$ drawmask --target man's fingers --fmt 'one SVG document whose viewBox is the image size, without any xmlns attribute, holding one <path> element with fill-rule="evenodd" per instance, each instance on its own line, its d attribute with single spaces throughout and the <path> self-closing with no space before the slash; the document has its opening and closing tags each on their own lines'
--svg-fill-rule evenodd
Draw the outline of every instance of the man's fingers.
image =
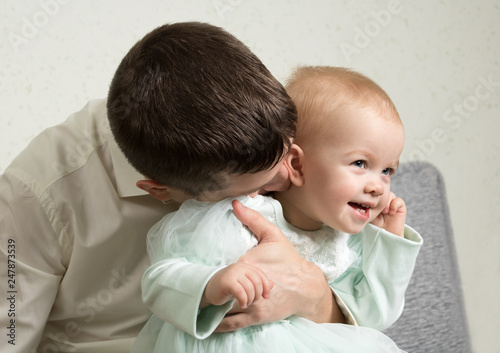
<svg viewBox="0 0 500 353">
<path fill-rule="evenodd" d="M 263 286 L 262 297 L 265 299 L 269 299 L 271 295 L 271 291 L 274 285 L 274 282 L 271 280 L 266 278 L 263 282 Z"/>
<path fill-rule="evenodd" d="M 232 315 L 226 316 L 215 330 L 215 332 L 231 332 L 241 328 L 249 326 L 253 323 L 249 314 L 242 312 Z"/>
<path fill-rule="evenodd" d="M 237 218 L 254 233 L 259 243 L 278 241 L 283 240 L 285 237 L 279 229 L 278 227 L 277 227 L 267 220 L 259 213 L 254 210 L 248 208 L 241 204 L 241 202 L 234 200 L 232 203 L 234 213 Z"/>
<path fill-rule="evenodd" d="M 275 307 L 273 302 L 268 300 L 262 300 L 262 299 L 245 309 L 240 309 L 236 303 L 225 318 L 221 322 L 215 331 L 216 332 L 228 332 L 253 325 L 257 325 L 269 322 L 280 320 L 282 317 L 269 320 L 269 314 L 275 312 Z M 283 316 L 283 318 L 290 316 L 290 314 Z"/>
</svg>

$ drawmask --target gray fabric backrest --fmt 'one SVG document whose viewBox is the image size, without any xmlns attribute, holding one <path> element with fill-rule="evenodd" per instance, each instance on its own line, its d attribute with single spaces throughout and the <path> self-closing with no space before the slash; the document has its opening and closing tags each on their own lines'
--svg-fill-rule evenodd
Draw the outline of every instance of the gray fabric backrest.
<svg viewBox="0 0 500 353">
<path fill-rule="evenodd" d="M 472 352 L 469 337 L 452 231 L 444 182 L 441 173 L 432 165 L 425 162 L 409 162 L 401 165 L 392 181 L 392 190 L 406 201 L 408 214 L 406 223 L 422 235 L 424 243 L 418 257 L 415 269 L 407 291 L 405 308 L 399 320 L 385 332 L 389 336 L 397 343 L 400 348 L 410 353 L 452 353 Z"/>
</svg>

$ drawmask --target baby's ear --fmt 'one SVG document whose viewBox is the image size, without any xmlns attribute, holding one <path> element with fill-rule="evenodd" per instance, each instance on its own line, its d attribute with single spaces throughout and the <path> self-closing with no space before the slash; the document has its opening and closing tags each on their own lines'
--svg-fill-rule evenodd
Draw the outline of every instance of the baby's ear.
<svg viewBox="0 0 500 353">
<path fill-rule="evenodd" d="M 167 201 L 171 199 L 171 196 L 168 187 L 164 185 L 153 180 L 141 180 L 137 181 L 136 186 L 141 189 L 147 192 L 157 199 L 161 201 Z"/>
<path fill-rule="evenodd" d="M 302 186 L 304 182 L 304 178 L 302 170 L 304 155 L 303 151 L 297 144 L 292 144 L 288 154 L 285 159 L 285 166 L 288 171 L 291 183 L 297 186 Z"/>
</svg>

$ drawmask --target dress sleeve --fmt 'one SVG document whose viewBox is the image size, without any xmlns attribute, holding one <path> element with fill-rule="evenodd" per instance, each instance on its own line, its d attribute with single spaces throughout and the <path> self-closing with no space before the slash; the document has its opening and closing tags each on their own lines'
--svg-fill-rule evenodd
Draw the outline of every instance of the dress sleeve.
<svg viewBox="0 0 500 353">
<path fill-rule="evenodd" d="M 421 236 L 409 226 L 405 226 L 404 237 L 400 237 L 370 224 L 360 233 L 352 236 L 352 240 L 347 245 L 357 254 L 357 258 L 345 272 L 330 285 L 337 296 L 359 325 L 370 327 L 380 330 L 384 330 L 393 324 L 401 315 L 404 305 L 404 295 L 414 269 L 417 256 L 423 242 Z"/>
<path fill-rule="evenodd" d="M 233 300 L 218 307 L 211 305 L 199 311 L 199 307 L 205 287 L 210 279 L 217 271 L 234 262 L 247 250 L 248 245 L 237 235 L 242 232 L 242 226 L 232 214 L 231 202 L 217 203 L 212 207 L 193 201 L 186 201 L 178 211 L 167 215 L 151 229 L 148 235 L 148 250 L 152 263 L 145 273 L 142 280 L 142 293 L 144 302 L 156 316 L 199 339 L 207 338 L 215 329 L 233 305 Z"/>
<path fill-rule="evenodd" d="M 160 261 L 148 268 L 143 277 L 142 284 L 142 291 L 143 301 L 154 314 L 164 321 L 169 323 L 199 339 L 204 339 L 212 333 L 232 306 L 233 300 L 221 306 L 209 306 L 201 310 L 198 309 L 205 288 L 210 278 L 222 267 L 199 265 L 188 262 L 185 258 L 172 258 Z"/>
<path fill-rule="evenodd" d="M 62 248 L 59 236 L 52 226 L 53 222 L 50 218 L 50 200 L 40 200 L 32 189 L 12 175 L 4 174 L 0 176 L 0 263 L 2 267 L 0 274 L 0 283 L 2 294 L 7 300 L 0 300 L 0 325 L 7 334 L 3 334 L 0 343 L 0 352 L 30 352 L 35 351 L 39 343 L 50 312 L 52 308 L 65 268 L 63 261 Z"/>
</svg>

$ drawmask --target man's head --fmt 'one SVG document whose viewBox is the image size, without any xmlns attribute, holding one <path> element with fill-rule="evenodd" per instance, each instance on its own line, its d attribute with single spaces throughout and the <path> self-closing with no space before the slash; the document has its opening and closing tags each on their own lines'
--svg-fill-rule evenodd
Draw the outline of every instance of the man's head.
<svg viewBox="0 0 500 353">
<path fill-rule="evenodd" d="M 247 47 L 234 37 L 220 28 L 201 23 L 192 22 L 164 25 L 154 30 L 132 47 L 119 66 L 112 81 L 108 97 L 108 115 L 112 131 L 119 146 L 132 165 L 145 176 L 159 183 L 195 196 L 205 191 L 217 191 L 227 188 L 228 176 L 257 173 L 272 169 L 285 155 L 295 134 L 296 113 L 294 104 L 282 86 L 270 73 L 262 63 Z"/>
</svg>

